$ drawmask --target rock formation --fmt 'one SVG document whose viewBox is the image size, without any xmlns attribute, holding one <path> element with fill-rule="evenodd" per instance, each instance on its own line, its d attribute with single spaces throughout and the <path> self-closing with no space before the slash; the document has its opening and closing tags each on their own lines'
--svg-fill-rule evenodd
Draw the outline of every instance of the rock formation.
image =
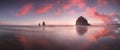
<svg viewBox="0 0 120 50">
<path fill-rule="evenodd" d="M 78 26 L 82 26 L 80 25 L 85 26 L 90 26 L 90 25 L 87 20 L 86 18 L 85 20 L 85 18 L 81 16 L 77 19 L 76 24 Z"/>
<path fill-rule="evenodd" d="M 38 26 L 40 27 L 41 25 L 39 22 Z"/>
<path fill-rule="evenodd" d="M 43 20 L 42 24 L 44 27 L 46 25 L 44 21 Z"/>
</svg>

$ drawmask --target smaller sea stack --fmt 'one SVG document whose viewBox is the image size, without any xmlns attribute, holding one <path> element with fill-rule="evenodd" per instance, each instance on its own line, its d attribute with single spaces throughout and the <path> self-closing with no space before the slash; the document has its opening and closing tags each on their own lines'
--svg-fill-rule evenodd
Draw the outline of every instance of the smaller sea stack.
<svg viewBox="0 0 120 50">
<path fill-rule="evenodd" d="M 46 26 L 45 22 L 43 20 L 42 25 L 42 26 Z"/>
</svg>

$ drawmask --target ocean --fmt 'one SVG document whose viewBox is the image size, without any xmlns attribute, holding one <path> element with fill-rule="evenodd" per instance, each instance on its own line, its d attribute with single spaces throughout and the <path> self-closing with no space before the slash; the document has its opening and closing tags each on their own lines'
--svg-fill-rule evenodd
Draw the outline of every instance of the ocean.
<svg viewBox="0 0 120 50">
<path fill-rule="evenodd" d="M 74 26 L 43 26 L 45 27 L 41 26 L 42 27 L 34 26 L 0 26 L 0 50 L 120 50 L 120 27 L 114 26 L 82 26 L 78 27 Z"/>
</svg>

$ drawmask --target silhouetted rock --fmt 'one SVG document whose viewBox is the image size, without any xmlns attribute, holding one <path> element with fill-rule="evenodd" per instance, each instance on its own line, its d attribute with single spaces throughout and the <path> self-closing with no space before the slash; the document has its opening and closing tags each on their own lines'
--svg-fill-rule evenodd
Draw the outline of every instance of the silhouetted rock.
<svg viewBox="0 0 120 50">
<path fill-rule="evenodd" d="M 41 26 L 40 22 L 38 25 L 39 26 Z"/>
<path fill-rule="evenodd" d="M 82 26 L 86 25 L 84 26 L 90 26 L 90 25 L 87 20 L 86 18 L 85 20 L 85 18 L 81 16 L 77 19 L 76 24 L 78 26 L 84 25 Z"/>
<path fill-rule="evenodd" d="M 44 21 L 43 21 L 42 25 L 45 26 L 46 25 Z"/>
</svg>

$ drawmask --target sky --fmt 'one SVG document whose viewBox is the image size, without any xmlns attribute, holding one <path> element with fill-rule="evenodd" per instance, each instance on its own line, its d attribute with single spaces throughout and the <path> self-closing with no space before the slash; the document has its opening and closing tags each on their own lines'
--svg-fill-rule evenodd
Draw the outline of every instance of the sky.
<svg viewBox="0 0 120 50">
<path fill-rule="evenodd" d="M 42 23 L 44 21 L 47 23 L 45 24 L 52 25 L 74 25 L 78 17 L 82 16 L 86 18 L 90 24 L 107 24 L 116 23 L 120 23 L 120 0 L 0 0 L 0 25 L 29 25 L 37 25 L 38 23 Z"/>
</svg>

